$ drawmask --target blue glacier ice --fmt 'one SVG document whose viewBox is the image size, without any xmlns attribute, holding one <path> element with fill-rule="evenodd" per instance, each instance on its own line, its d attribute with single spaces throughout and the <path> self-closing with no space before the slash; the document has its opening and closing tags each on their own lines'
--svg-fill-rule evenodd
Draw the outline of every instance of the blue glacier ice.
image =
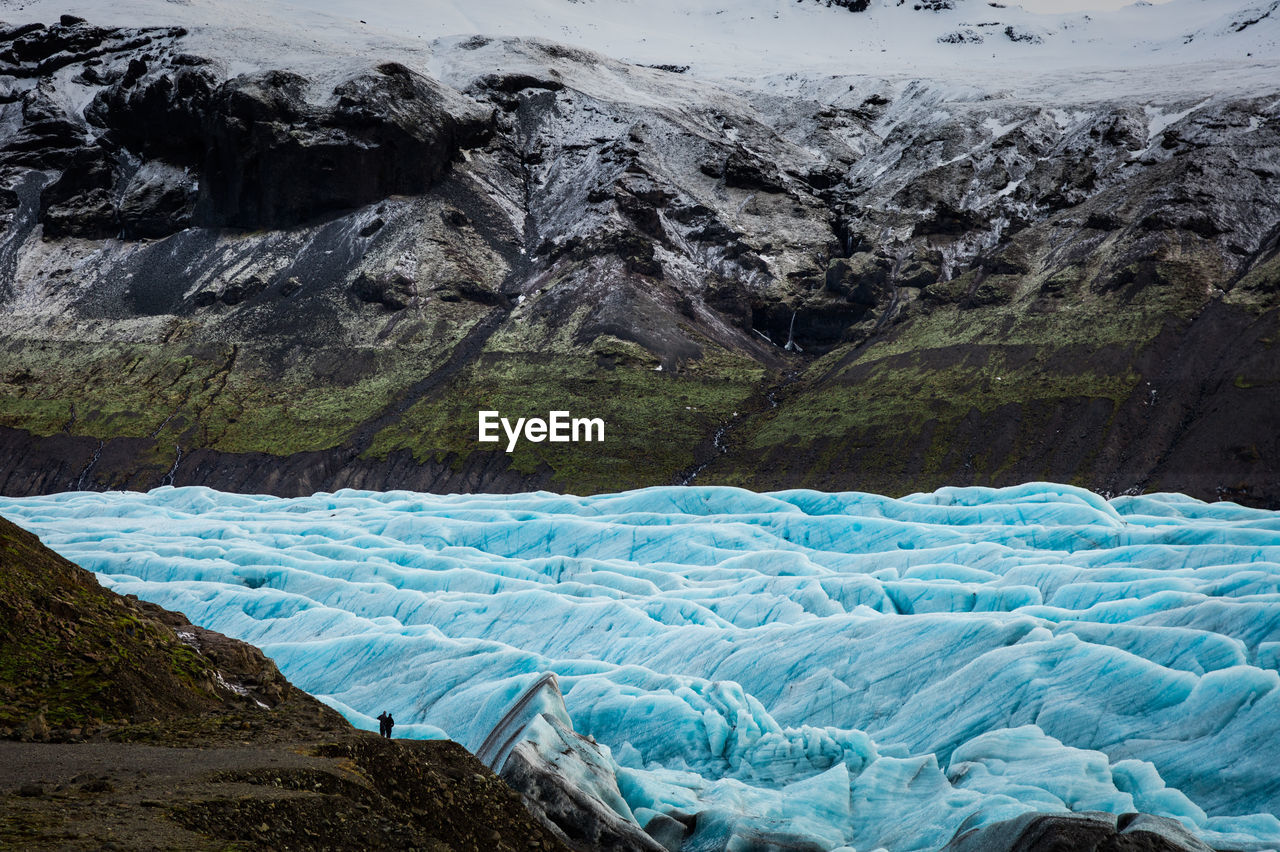
<svg viewBox="0 0 1280 852">
<path fill-rule="evenodd" d="M 521 729 L 536 748 L 571 729 L 596 741 L 612 779 L 601 794 L 612 809 L 642 825 L 662 814 L 699 814 L 699 833 L 790 832 L 828 849 L 935 850 L 958 831 L 1032 812 L 1138 811 L 1175 819 L 1212 847 L 1280 850 L 1280 513 L 1159 494 L 1108 499 L 1068 486 L 1035 483 L 1006 489 L 952 488 L 895 499 L 867 494 L 796 491 L 762 494 L 722 487 L 670 487 L 591 497 L 539 493 L 506 496 L 344 491 L 295 499 L 227 494 L 201 488 L 163 488 L 147 493 L 74 493 L 0 501 L 0 511 L 114 588 L 186 613 L 193 621 L 263 647 L 290 679 L 368 729 L 384 708 L 395 714 L 398 735 L 453 738 L 476 750 L 515 701 L 548 672 L 556 674 L 564 701 Z"/>
</svg>

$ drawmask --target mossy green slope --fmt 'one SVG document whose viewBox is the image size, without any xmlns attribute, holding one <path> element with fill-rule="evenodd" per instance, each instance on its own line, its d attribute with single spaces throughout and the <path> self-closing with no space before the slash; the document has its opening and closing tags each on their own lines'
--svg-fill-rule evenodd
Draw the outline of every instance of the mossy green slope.
<svg viewBox="0 0 1280 852">
<path fill-rule="evenodd" d="M 708 347 L 702 358 L 683 362 L 675 370 L 663 370 L 657 358 L 635 344 L 610 337 L 599 338 L 585 349 L 552 343 L 542 348 L 521 349 L 517 335 L 500 335 L 438 395 L 414 404 L 401 420 L 379 433 L 370 451 L 374 458 L 405 449 L 421 462 L 428 458 L 461 460 L 474 453 L 496 453 L 510 469 L 528 475 L 545 468 L 565 490 L 581 493 L 621 490 L 636 484 L 665 484 L 695 463 L 695 451 L 711 432 L 760 393 L 766 371 L 751 359 Z M 509 454 L 505 436 L 498 444 L 477 441 L 477 411 L 496 410 L 513 423 L 520 417 L 547 417 L 550 410 L 561 410 L 578 417 L 600 417 L 605 423 L 604 442 L 584 443 L 518 442 Z"/>
<path fill-rule="evenodd" d="M 927 289 L 876 332 L 805 365 L 779 393 L 780 404 L 735 430 L 730 453 L 707 469 L 704 481 L 750 486 L 856 488 L 897 494 L 952 484 L 1000 485 L 1031 479 L 1065 480 L 1104 491 L 1186 489 L 1191 479 L 1219 476 L 1220 495 L 1257 499 L 1260 489 L 1276 498 L 1268 473 L 1279 462 L 1265 436 L 1266 411 L 1273 411 L 1280 379 L 1270 354 L 1280 320 L 1273 283 L 1275 259 L 1235 283 L 1222 267 L 1215 249 L 1201 241 L 1167 240 L 1143 261 L 1124 265 L 1125 243 L 1096 246 L 1080 261 L 1055 263 L 1034 229 L 1008 248 L 1032 268 L 1020 275 L 984 275 L 981 269 Z M 1241 478 L 1240 465 L 1223 458 L 1226 451 L 1249 456 L 1253 474 Z M 1131 268 L 1150 267 L 1150 280 L 1135 284 Z M 975 297 L 985 285 L 1002 293 L 994 302 Z M 1224 431 L 1240 438 L 1240 451 L 1223 447 Z M 1229 408 L 1234 416 L 1207 426 Z"/>
<path fill-rule="evenodd" d="M 26 726 L 57 729 L 84 729 L 213 709 L 238 701 L 234 693 L 218 687 L 215 669 L 139 604 L 104 590 L 92 574 L 45 549 L 37 538 L 0 517 L 0 730 L 21 734 Z"/>
</svg>

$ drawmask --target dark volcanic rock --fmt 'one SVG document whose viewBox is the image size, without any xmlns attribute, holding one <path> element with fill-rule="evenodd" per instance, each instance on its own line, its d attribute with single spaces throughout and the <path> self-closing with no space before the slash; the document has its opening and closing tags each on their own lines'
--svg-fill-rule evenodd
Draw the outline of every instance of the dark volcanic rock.
<svg viewBox="0 0 1280 852">
<path fill-rule="evenodd" d="M 76 149 L 71 153 L 60 177 L 46 188 L 42 196 L 41 218 L 45 237 L 74 236 L 94 238 L 113 237 L 118 233 L 118 220 L 112 190 L 117 172 L 106 151 L 96 146 Z"/>
<path fill-rule="evenodd" d="M 257 276 L 251 276 L 245 279 L 228 284 L 221 294 L 219 299 L 226 305 L 233 306 L 245 301 L 265 289 L 267 283 Z"/>
<path fill-rule="evenodd" d="M 822 2 L 829 7 L 842 7 L 847 9 L 852 12 L 861 12 L 866 11 L 870 4 L 870 0 L 816 0 L 816 2 Z"/>
<path fill-rule="evenodd" d="M 212 100 L 221 82 L 208 65 L 190 63 L 194 57 L 178 56 L 171 63 L 171 68 L 156 69 L 144 80 L 124 78 L 98 93 L 85 112 L 90 123 L 107 131 L 111 144 L 128 149 L 141 157 L 158 158 L 179 166 L 194 167 L 201 165 L 205 151 L 205 125 L 210 113 Z M 164 133 L 154 132 L 157 127 L 164 127 Z"/>
<path fill-rule="evenodd" d="M 488 117 L 476 109 L 467 114 L 460 99 L 426 78 L 396 64 L 386 64 L 374 72 L 348 81 L 334 89 L 335 104 L 327 108 L 314 108 L 305 101 L 305 79 L 276 71 L 231 80 L 216 93 L 205 126 L 207 142 L 198 216 L 201 222 L 249 228 L 286 227 L 332 211 L 352 208 L 397 193 L 424 193 L 441 178 L 461 147 L 480 144 L 489 132 Z"/>
<path fill-rule="evenodd" d="M 915 236 L 930 235 L 956 235 L 983 228 L 985 223 L 984 217 L 976 211 L 955 208 L 946 202 L 940 202 L 931 214 L 917 223 L 913 232 Z"/>
<path fill-rule="evenodd" d="M 26 91 L 21 97 L 21 123 L 17 131 L 0 144 L 0 162 L 5 165 L 47 169 L 65 168 L 86 140 L 84 129 L 54 101 L 44 87 L 38 86 Z"/>
<path fill-rule="evenodd" d="M 480 454 L 462 459 L 450 457 L 422 462 L 401 451 L 382 459 L 361 458 L 348 447 L 278 456 L 260 452 L 227 453 L 201 448 L 183 452 L 176 460 L 171 457 L 160 464 L 140 465 L 138 459 L 172 449 L 149 439 L 118 438 L 99 443 L 96 439 L 62 434 L 41 438 L 0 425 L 0 494 L 51 493 L 79 488 L 147 490 L 165 484 L 206 486 L 225 491 L 295 497 L 326 489 L 351 488 L 370 490 L 407 489 L 439 493 L 472 492 L 513 493 L 545 489 L 560 490 L 565 487 L 545 466 L 529 473 L 513 470 L 506 453 Z M 209 293 L 207 306 L 217 303 L 217 294 Z"/>
<path fill-rule="evenodd" d="M 940 273 L 938 265 L 926 260 L 910 260 L 902 265 L 897 274 L 897 282 L 900 286 L 921 289 L 937 281 Z"/>
<path fill-rule="evenodd" d="M 124 185 L 116 210 L 120 233 L 124 239 L 160 238 L 190 226 L 197 196 L 198 185 L 194 176 L 186 169 L 158 161 L 144 163 Z"/>
<path fill-rule="evenodd" d="M 376 275 L 362 273 L 352 285 L 352 292 L 363 302 L 380 304 L 392 310 L 401 310 L 408 307 L 418 295 L 417 286 L 413 279 L 400 272 L 391 271 Z"/>
<path fill-rule="evenodd" d="M 785 182 L 777 167 L 742 149 L 736 147 L 727 157 L 722 168 L 723 179 L 728 186 L 757 190 L 770 193 L 785 193 Z"/>
<path fill-rule="evenodd" d="M 209 62 L 180 53 L 167 61 L 131 58 L 123 74 L 106 75 L 87 68 L 84 83 L 107 83 L 85 111 L 86 126 L 66 115 L 37 86 L 24 96 L 23 124 L 0 153 L 0 162 L 66 170 L 48 191 L 42 215 L 48 235 L 158 237 L 198 224 L 245 228 L 286 227 L 393 195 L 424 193 L 442 178 L 461 148 L 482 144 L 491 132 L 491 115 L 455 93 L 399 64 L 389 63 L 337 85 L 325 104 L 308 101 L 308 80 L 278 70 L 221 81 Z M 72 36 L 53 30 L 32 31 L 14 41 L 14 50 L 23 55 L 52 50 Z M 106 39 L 105 32 L 77 25 L 66 31 L 81 40 Z M 128 56 L 128 41 L 118 49 Z"/>
<path fill-rule="evenodd" d="M 30 24 L 0 32 L 0 62 L 5 63 L 4 73 L 15 78 L 31 78 L 44 76 L 77 62 L 92 63 L 105 56 L 126 55 L 133 51 L 170 42 L 186 34 L 181 28 L 105 28 L 92 26 L 76 16 L 64 15 L 57 25 Z"/>
<path fill-rule="evenodd" d="M 1100 813 L 1070 814 L 1045 814 L 1029 813 L 1010 820 L 959 833 L 942 852 L 1214 852 L 1172 819 L 1134 813 L 1119 815 Z"/>
<path fill-rule="evenodd" d="M 860 253 L 850 257 L 833 260 L 827 270 L 825 283 L 826 289 L 845 298 L 851 302 L 870 307 L 886 299 L 891 288 L 889 279 L 893 264 L 890 260 L 868 253 Z"/>
<path fill-rule="evenodd" d="M 564 83 L 554 79 L 538 77 L 524 73 L 487 74 L 478 79 L 475 84 L 477 88 L 506 93 L 513 94 L 530 89 L 538 89 L 552 91 L 558 91 L 564 89 Z"/>
</svg>

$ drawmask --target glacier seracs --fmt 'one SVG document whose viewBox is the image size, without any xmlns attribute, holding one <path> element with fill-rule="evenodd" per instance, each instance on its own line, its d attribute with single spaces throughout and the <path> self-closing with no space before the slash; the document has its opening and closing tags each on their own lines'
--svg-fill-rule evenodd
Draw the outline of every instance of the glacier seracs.
<svg viewBox="0 0 1280 852">
<path fill-rule="evenodd" d="M 1176 819 L 1212 847 L 1250 850 L 1280 848 L 1280 514 L 1171 495 L 1103 498 L 1072 487 L 1039 483 L 1004 489 L 952 488 L 900 498 L 796 491 L 762 494 L 722 487 L 658 488 L 588 498 L 551 494 L 449 496 L 346 491 L 295 499 L 225 494 L 202 488 L 163 488 L 147 493 L 74 493 L 0 501 L 0 511 L 115 589 L 182 611 L 196 622 L 261 646 L 293 681 L 370 730 L 379 710 L 391 710 L 404 736 L 451 737 L 476 750 L 516 700 L 548 671 L 556 674 L 564 700 L 561 723 L 598 742 L 621 797 L 610 807 L 642 825 L 661 814 L 694 814 L 708 845 L 744 832 L 800 835 L 825 848 L 928 850 L 942 848 L 957 831 L 1033 812 L 1143 812 Z M 523 728 L 535 745 L 552 737 L 549 714 Z"/>
</svg>

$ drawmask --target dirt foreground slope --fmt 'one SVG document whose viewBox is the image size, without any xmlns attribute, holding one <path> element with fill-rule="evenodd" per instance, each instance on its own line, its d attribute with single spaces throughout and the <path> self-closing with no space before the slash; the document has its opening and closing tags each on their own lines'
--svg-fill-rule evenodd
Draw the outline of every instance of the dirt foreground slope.
<svg viewBox="0 0 1280 852">
<path fill-rule="evenodd" d="M 0 849 L 301 849 L 548 850 L 565 848 L 532 819 L 516 794 L 457 743 L 383 739 L 351 728 L 338 714 L 291 685 L 257 649 L 187 623 L 181 615 L 101 589 L 93 575 L 45 549 L 35 537 L 0 518 L 0 834 Z"/>
</svg>

